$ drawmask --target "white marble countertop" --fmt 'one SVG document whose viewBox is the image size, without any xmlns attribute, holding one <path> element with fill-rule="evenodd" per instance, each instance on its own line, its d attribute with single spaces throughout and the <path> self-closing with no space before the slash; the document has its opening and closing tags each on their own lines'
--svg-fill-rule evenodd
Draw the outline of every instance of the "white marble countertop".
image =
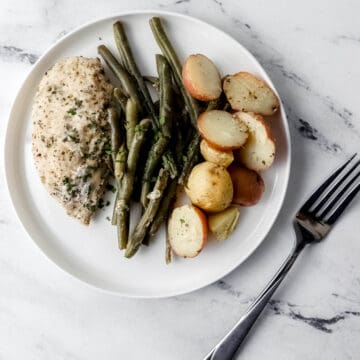
<svg viewBox="0 0 360 360">
<path fill-rule="evenodd" d="M 124 299 L 98 292 L 70 278 L 42 256 L 21 227 L 12 209 L 2 175 L 0 181 L 0 360 L 25 359 L 108 359 L 201 359 L 232 325 L 273 274 L 290 249 L 293 236 L 289 219 L 300 203 L 328 172 L 355 150 L 360 150 L 360 106 L 358 85 L 360 74 L 360 36 L 358 22 L 359 2 L 355 0 L 335 1 L 285 1 L 185 0 L 61 1 L 2 0 L 0 12 L 0 107 L 1 111 L 0 134 L 3 146 L 4 133 L 11 104 L 22 81 L 36 59 L 55 41 L 75 27 L 93 19 L 135 9 L 159 9 L 176 11 L 198 17 L 230 33 L 251 51 L 265 67 L 280 93 L 287 109 L 293 144 L 293 166 L 287 198 L 279 219 L 267 238 L 252 257 L 231 274 L 219 282 L 188 295 L 159 300 L 140 300 Z M 305 360 L 322 359 L 360 359 L 360 317 L 360 225 L 359 218 L 360 202 L 359 198 L 323 243 L 307 249 L 277 293 L 244 345 L 239 358 L 248 360 L 263 359 Z"/>
</svg>

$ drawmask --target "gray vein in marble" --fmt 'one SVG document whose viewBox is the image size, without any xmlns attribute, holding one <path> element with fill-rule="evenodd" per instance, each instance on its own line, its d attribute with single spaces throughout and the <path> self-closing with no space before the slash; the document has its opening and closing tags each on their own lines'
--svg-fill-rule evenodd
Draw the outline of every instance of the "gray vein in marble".
<svg viewBox="0 0 360 360">
<path fill-rule="evenodd" d="M 192 0 L 178 0 L 173 3 L 176 5 L 184 3 L 188 3 Z"/>
<path fill-rule="evenodd" d="M 305 89 L 306 90 L 310 90 L 310 86 L 305 82 L 303 78 L 302 78 L 297 74 L 293 71 L 290 71 L 286 69 L 284 65 L 274 61 L 270 61 L 269 65 L 277 68 L 284 77 L 292 81 L 298 86 Z"/>
<path fill-rule="evenodd" d="M 25 63 L 34 64 L 38 58 L 39 56 L 36 54 L 32 53 L 20 48 L 13 46 L 6 45 L 2 45 L 1 47 L 0 45 L 0 59 L 2 59 L 6 61 L 17 61 Z"/>
<path fill-rule="evenodd" d="M 338 43 L 340 41 L 347 41 L 351 42 L 360 43 L 360 37 L 356 36 L 342 35 L 338 36 L 334 39 L 335 44 L 336 43 Z"/>
<path fill-rule="evenodd" d="M 313 140 L 317 140 L 318 138 L 318 130 L 314 128 L 306 121 L 305 121 L 300 118 L 299 121 L 301 125 L 298 128 L 299 131 L 302 136 L 308 139 Z"/>
<path fill-rule="evenodd" d="M 218 280 L 214 285 L 218 288 L 237 298 L 241 298 L 240 297 L 242 294 L 242 292 L 235 290 L 231 285 L 227 283 L 223 280 Z"/>
<path fill-rule="evenodd" d="M 344 107 L 342 108 L 338 108 L 335 104 L 333 100 L 328 96 L 322 99 L 324 100 L 323 101 L 327 106 L 331 112 L 335 114 L 342 119 L 347 128 L 351 129 L 355 129 L 354 125 L 351 120 L 353 115 L 353 113 L 348 109 Z"/>
<path fill-rule="evenodd" d="M 304 79 L 294 72 L 286 69 L 283 64 L 279 64 L 278 62 L 270 61 L 268 64 L 270 68 L 274 68 L 278 70 L 283 76 L 293 82 L 293 83 L 309 92 L 311 95 L 317 98 L 327 107 L 329 111 L 341 119 L 346 127 L 356 133 L 359 138 L 360 136 L 359 131 L 355 129 L 355 127 L 352 121 L 353 114 L 350 110 L 345 107 L 340 106 L 335 103 L 329 96 L 324 96 L 314 91 L 310 86 Z"/>
<path fill-rule="evenodd" d="M 332 333 L 333 329 L 331 327 L 339 322 L 344 320 L 350 317 L 360 317 L 360 312 L 354 311 L 345 311 L 341 313 L 330 318 L 310 317 L 306 317 L 299 312 L 291 311 L 288 313 L 283 315 L 289 316 L 294 320 L 298 320 L 304 322 L 309 325 L 316 329 L 326 333 Z"/>
<path fill-rule="evenodd" d="M 342 294 L 332 293 L 331 295 L 336 298 L 339 299 L 355 304 L 360 304 L 360 299 L 358 298 L 352 298 L 348 296 L 340 295 Z"/>
<path fill-rule="evenodd" d="M 343 311 L 338 314 L 328 318 L 313 316 L 305 316 L 298 310 L 300 306 L 289 302 L 285 302 L 277 299 L 270 299 L 267 309 L 271 311 L 275 315 L 286 316 L 296 321 L 300 321 L 316 329 L 325 333 L 331 333 L 334 331 L 332 327 L 338 323 L 352 317 L 360 317 L 360 311 L 347 310 Z M 221 280 L 213 284 L 219 289 L 233 296 L 243 304 L 250 304 L 255 300 L 254 298 L 246 299 L 241 299 L 244 297 L 242 292 L 233 288 L 232 286 L 223 280 Z"/>
<path fill-rule="evenodd" d="M 285 105 L 288 119 L 289 119 L 295 128 L 301 136 L 308 140 L 315 141 L 319 147 L 328 152 L 335 154 L 342 152 L 342 148 L 338 143 L 332 142 L 323 135 L 312 125 L 307 121 L 295 115 L 291 107 Z"/>
<path fill-rule="evenodd" d="M 213 0 L 214 3 L 217 4 L 220 10 L 223 14 L 227 14 L 227 11 L 226 11 L 224 6 L 223 5 L 222 1 L 217 0 Z"/>
</svg>

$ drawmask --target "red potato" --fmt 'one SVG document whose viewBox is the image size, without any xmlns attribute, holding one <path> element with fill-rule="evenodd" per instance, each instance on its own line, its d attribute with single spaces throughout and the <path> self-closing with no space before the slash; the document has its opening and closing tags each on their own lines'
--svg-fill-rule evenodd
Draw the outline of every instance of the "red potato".
<svg viewBox="0 0 360 360">
<path fill-rule="evenodd" d="M 233 152 L 231 151 L 222 151 L 217 149 L 212 146 L 204 139 L 203 139 L 200 144 L 200 149 L 201 153 L 205 160 L 222 166 L 226 168 L 227 167 L 232 163 L 234 159 Z"/>
<path fill-rule="evenodd" d="M 265 189 L 265 185 L 263 179 L 258 173 L 254 171 L 238 165 L 232 164 L 228 169 L 233 183 L 234 193 L 232 202 L 239 205 L 244 206 L 252 206 L 257 204 L 261 197 Z"/>
<path fill-rule="evenodd" d="M 187 258 L 192 258 L 198 255 L 205 246 L 207 239 L 207 220 L 205 214 L 198 208 L 192 205 L 183 205 L 185 206 L 178 207 L 173 210 L 169 220 L 168 229 L 168 233 L 170 245 L 176 255 Z"/>
<path fill-rule="evenodd" d="M 219 72 L 213 62 L 205 56 L 200 54 L 189 55 L 184 64 L 182 70 L 182 80 L 185 87 L 192 97 L 202 101 L 208 101 L 218 99 L 222 91 L 221 80 Z"/>
<path fill-rule="evenodd" d="M 264 115 L 271 115 L 275 113 L 279 107 L 279 101 L 273 90 L 262 80 L 247 72 L 240 72 L 226 77 L 223 84 L 223 88 L 226 96 L 233 110 L 237 110 L 249 112 L 253 112 Z"/>
<path fill-rule="evenodd" d="M 234 159 L 243 164 L 248 168 L 252 170 L 259 171 L 265 170 L 271 166 L 275 157 L 275 144 L 273 136 L 269 127 L 262 116 L 252 113 L 238 112 L 233 114 L 244 122 L 247 125 L 249 133 L 248 140 L 242 148 L 234 152 Z"/>
<path fill-rule="evenodd" d="M 246 141 L 248 137 L 248 129 L 244 121 L 239 117 L 222 110 L 213 110 L 209 111 L 206 111 L 200 114 L 198 118 L 198 128 L 201 135 L 206 141 L 218 150 L 227 151 L 240 148 Z"/>
</svg>

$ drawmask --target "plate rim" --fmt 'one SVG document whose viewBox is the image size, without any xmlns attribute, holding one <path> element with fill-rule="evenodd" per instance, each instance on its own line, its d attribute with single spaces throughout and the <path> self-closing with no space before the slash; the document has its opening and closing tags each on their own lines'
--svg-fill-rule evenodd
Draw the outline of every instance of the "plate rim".
<svg viewBox="0 0 360 360">
<path fill-rule="evenodd" d="M 5 186 L 14 212 L 22 228 L 35 246 L 43 256 L 69 277 L 89 287 L 101 292 L 112 295 L 125 298 L 144 299 L 155 299 L 168 298 L 187 294 L 203 288 L 212 284 L 228 275 L 247 260 L 260 246 L 268 235 L 278 218 L 286 197 L 290 176 L 292 157 L 292 145 L 287 115 L 282 100 L 277 91 L 268 73 L 253 54 L 249 50 L 230 34 L 218 27 L 196 17 L 178 12 L 154 9 L 139 9 L 137 10 L 123 11 L 114 15 L 96 18 L 78 26 L 49 46 L 30 68 L 17 90 L 16 95 L 11 104 L 5 131 L 4 144 L 4 168 Z M 14 115 L 14 105 L 17 103 L 19 96 L 33 72 L 36 65 L 40 62 L 55 48 L 74 34 L 88 27 L 104 21 L 109 21 L 117 17 L 136 15 L 151 15 L 156 15 L 183 18 L 211 28 L 219 32 L 224 36 L 229 38 L 237 43 L 242 49 L 265 73 L 269 77 L 269 82 L 271 87 L 279 98 L 282 117 L 287 121 L 282 121 L 285 135 L 285 141 L 287 148 L 287 152 L 284 160 L 286 164 L 284 168 L 286 177 L 282 191 L 280 195 L 276 214 L 270 222 L 268 229 L 255 247 L 243 258 L 241 262 L 237 262 L 229 267 L 218 276 L 210 280 L 207 280 L 200 284 L 193 285 L 179 291 L 163 291 L 156 294 L 136 294 L 126 291 L 111 290 L 94 284 L 69 272 L 48 255 L 34 239 L 31 234 L 31 230 L 23 222 L 18 212 L 13 195 L 10 189 L 10 183 L 8 166 L 9 158 L 9 149 L 8 145 L 11 119 Z"/>
</svg>

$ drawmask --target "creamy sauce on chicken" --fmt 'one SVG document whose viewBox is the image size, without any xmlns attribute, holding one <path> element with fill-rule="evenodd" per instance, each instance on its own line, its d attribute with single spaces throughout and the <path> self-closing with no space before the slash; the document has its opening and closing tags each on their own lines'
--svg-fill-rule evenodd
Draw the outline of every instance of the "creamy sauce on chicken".
<svg viewBox="0 0 360 360">
<path fill-rule="evenodd" d="M 105 160 L 110 149 L 110 132 L 107 114 L 107 108 L 110 102 L 112 87 L 105 77 L 103 68 L 98 58 L 70 57 L 55 64 L 44 76 L 40 83 L 35 98 L 33 107 L 32 150 L 35 163 L 42 182 L 51 195 L 55 197 L 64 207 L 69 215 L 75 217 L 87 225 L 104 191 L 109 171 Z"/>
</svg>

